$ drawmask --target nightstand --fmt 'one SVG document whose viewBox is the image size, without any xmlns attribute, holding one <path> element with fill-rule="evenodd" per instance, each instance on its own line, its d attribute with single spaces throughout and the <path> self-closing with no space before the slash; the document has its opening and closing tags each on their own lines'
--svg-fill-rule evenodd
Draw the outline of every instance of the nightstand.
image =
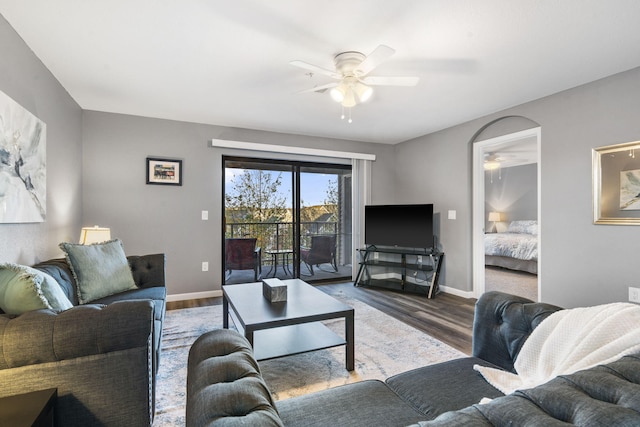
<svg viewBox="0 0 640 427">
<path fill-rule="evenodd" d="M 0 398 L 0 424 L 15 427 L 54 427 L 54 407 L 57 396 L 57 389 L 47 389 L 28 393 Z"/>
</svg>

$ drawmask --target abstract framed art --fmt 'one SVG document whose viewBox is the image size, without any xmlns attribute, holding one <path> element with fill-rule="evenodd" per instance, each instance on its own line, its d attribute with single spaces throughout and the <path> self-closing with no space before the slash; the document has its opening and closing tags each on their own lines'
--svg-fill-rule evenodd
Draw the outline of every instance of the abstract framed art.
<svg viewBox="0 0 640 427">
<path fill-rule="evenodd" d="M 46 217 L 46 126 L 43 122 L 4 93 L 0 91 L 0 223 L 29 223 L 44 222 Z"/>
<path fill-rule="evenodd" d="M 146 184 L 169 185 L 173 185 L 182 186 L 182 160 L 147 157 L 146 162 Z"/>
<path fill-rule="evenodd" d="M 593 217 L 594 224 L 640 225 L 640 141 L 606 146 L 593 149 Z"/>
</svg>

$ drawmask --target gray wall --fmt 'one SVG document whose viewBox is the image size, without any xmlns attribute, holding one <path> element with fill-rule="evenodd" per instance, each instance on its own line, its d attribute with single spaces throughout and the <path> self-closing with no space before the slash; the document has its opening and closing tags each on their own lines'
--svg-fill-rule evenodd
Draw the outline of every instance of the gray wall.
<svg viewBox="0 0 640 427">
<path fill-rule="evenodd" d="M 496 211 L 501 213 L 501 223 L 495 224 L 499 231 L 503 233 L 511 220 L 537 220 L 537 164 L 525 165 L 501 168 L 500 172 L 494 170 L 492 183 L 489 170 L 485 172 L 485 218 L 488 218 L 489 212 Z M 493 223 L 486 221 L 485 230 L 493 229 Z"/>
<path fill-rule="evenodd" d="M 457 210 L 457 220 L 441 220 L 441 242 L 446 253 L 447 285 L 466 292 L 472 289 L 471 270 L 471 158 L 470 141 L 476 140 L 476 133 L 485 125 L 501 117 L 517 114 L 541 125 L 541 230 L 540 275 L 542 300 L 568 307 L 581 305 L 628 300 L 628 285 L 640 286 L 636 265 L 636 254 L 640 252 L 640 227 L 629 226 L 597 225 L 592 224 L 592 181 L 591 150 L 595 147 L 638 140 L 640 133 L 640 95 L 640 67 L 632 70 L 503 111 L 398 145 L 396 164 L 396 186 L 397 202 L 415 199 L 434 201 L 437 211 Z"/>
<path fill-rule="evenodd" d="M 470 159 L 468 151 L 468 142 L 473 134 L 463 126 L 449 129 L 396 145 L 396 176 L 395 203 L 434 203 L 434 232 L 438 237 L 440 250 L 445 252 L 442 275 L 439 284 L 465 291 L 470 290 L 471 272 L 470 267 L 470 232 L 471 180 Z M 449 210 L 456 210 L 456 220 L 447 220 Z"/>
<path fill-rule="evenodd" d="M 46 123 L 47 189 L 47 208 L 46 221 L 42 223 L 18 224 L 0 224 L 0 261 L 28 264 L 62 255 L 57 246 L 62 241 L 78 241 L 81 224 L 81 170 L 80 166 L 82 152 L 81 129 L 81 109 L 0 14 L 0 90 L 6 94 L 41 120 Z"/>
<path fill-rule="evenodd" d="M 207 147 L 211 138 L 271 144 L 310 147 L 329 150 L 371 153 L 379 157 L 372 167 L 374 202 L 383 202 L 381 195 L 393 194 L 393 146 L 239 129 L 89 111 L 83 112 L 83 220 L 85 224 L 107 226 L 112 229 L 112 236 L 121 238 L 128 254 L 165 252 L 167 257 L 168 291 L 171 295 L 219 290 L 222 276 L 222 225 L 222 154 L 270 157 L 266 154 Z M 183 159 L 183 186 L 145 185 L 145 160 L 147 155 Z M 209 210 L 209 221 L 201 221 L 201 210 Z M 200 271 L 202 261 L 209 261 L 209 272 Z M 279 158 L 296 156 L 275 155 Z"/>
</svg>

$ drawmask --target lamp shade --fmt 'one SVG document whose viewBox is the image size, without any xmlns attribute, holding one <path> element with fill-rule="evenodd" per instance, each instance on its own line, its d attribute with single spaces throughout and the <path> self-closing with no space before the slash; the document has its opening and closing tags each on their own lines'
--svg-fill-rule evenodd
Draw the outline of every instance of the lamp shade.
<svg viewBox="0 0 640 427">
<path fill-rule="evenodd" d="M 493 222 L 500 222 L 501 220 L 501 216 L 499 212 L 490 212 L 488 216 L 488 221 Z"/>
<path fill-rule="evenodd" d="M 82 227 L 81 234 L 79 244 L 85 244 L 100 243 L 106 241 L 111 240 L 110 228 L 102 228 L 98 226 L 92 227 Z"/>
<path fill-rule="evenodd" d="M 334 101 L 339 102 L 339 103 L 343 101 L 345 96 L 345 89 L 342 84 L 330 90 L 330 95 Z"/>
<path fill-rule="evenodd" d="M 355 85 L 355 91 L 359 98 L 360 102 L 365 102 L 369 99 L 370 99 L 373 92 L 372 88 L 363 84 L 359 82 L 358 81 Z"/>
<path fill-rule="evenodd" d="M 347 77 L 335 87 L 330 90 L 331 99 L 339 103 L 344 107 L 350 108 L 356 105 L 358 99 L 361 103 L 367 101 L 371 96 L 373 92 L 372 88 L 362 83 L 353 77 Z"/>
<path fill-rule="evenodd" d="M 352 107 L 356 105 L 356 101 L 354 93 L 352 89 L 348 88 L 345 94 L 345 96 L 341 104 L 345 107 L 348 108 Z"/>
</svg>

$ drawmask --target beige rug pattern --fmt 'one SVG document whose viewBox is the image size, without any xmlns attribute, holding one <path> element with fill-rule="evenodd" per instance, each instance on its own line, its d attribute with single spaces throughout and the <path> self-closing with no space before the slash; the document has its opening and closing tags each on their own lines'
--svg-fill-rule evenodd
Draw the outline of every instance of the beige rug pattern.
<svg viewBox="0 0 640 427">
<path fill-rule="evenodd" d="M 280 400 L 340 385 L 368 379 L 385 379 L 400 372 L 464 356 L 461 352 L 357 300 L 344 297 L 338 298 L 355 309 L 355 369 L 352 373 L 345 369 L 345 346 L 260 362 L 262 373 L 276 400 Z M 189 348 L 196 338 L 207 331 L 222 327 L 222 305 L 168 311 L 165 321 L 162 353 L 158 378 L 154 427 L 184 426 L 184 412 L 186 389 L 186 367 Z M 344 337 L 344 320 L 336 319 L 324 323 L 338 334 Z"/>
</svg>

